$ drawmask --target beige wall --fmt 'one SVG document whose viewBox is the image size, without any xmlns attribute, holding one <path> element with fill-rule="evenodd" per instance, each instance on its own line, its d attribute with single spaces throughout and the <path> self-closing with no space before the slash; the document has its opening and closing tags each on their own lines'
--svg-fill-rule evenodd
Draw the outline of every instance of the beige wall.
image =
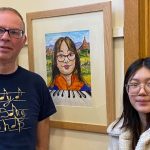
<svg viewBox="0 0 150 150">
<path fill-rule="evenodd" d="M 88 132 L 73 131 L 69 130 L 55 129 L 51 129 L 50 149 L 53 150 L 106 150 L 107 148 L 108 140 L 108 136 L 103 134 L 94 133 Z M 124 7 L 123 0 L 112 0 L 112 16 L 113 20 L 112 25 L 114 38 L 113 39 L 113 48 L 115 63 L 115 87 L 116 93 L 115 91 L 116 97 L 116 116 L 120 116 L 119 115 L 121 111 L 121 93 L 122 93 L 121 89 L 123 81 L 124 71 L 124 43 L 123 36 L 124 12 Z M 57 9 L 65 7 L 69 7 L 88 4 L 96 3 L 104 1 L 109 1 L 107 0 L 54 0 L 56 1 L 50 0 L 23 0 L 25 1 L 19 0 L 1 0 L 0 5 L 1 6 L 8 6 L 13 7 L 20 11 L 26 22 L 26 12 L 31 12 L 44 10 Z M 23 49 L 19 57 L 19 64 L 23 66 L 28 69 L 28 65 L 27 44 Z"/>
</svg>

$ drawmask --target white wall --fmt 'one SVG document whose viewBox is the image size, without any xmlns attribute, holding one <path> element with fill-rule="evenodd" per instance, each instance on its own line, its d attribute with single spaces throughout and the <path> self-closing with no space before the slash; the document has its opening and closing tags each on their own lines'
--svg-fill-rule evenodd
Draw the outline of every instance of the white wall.
<svg viewBox="0 0 150 150">
<path fill-rule="evenodd" d="M 107 148 L 108 140 L 108 136 L 107 135 L 89 132 L 84 132 L 67 130 L 57 129 L 51 129 L 50 150 L 106 150 Z M 124 21 L 124 4 L 123 0 L 112 0 L 112 21 L 114 36 L 115 36 L 113 40 L 113 50 L 115 58 L 115 80 L 116 108 L 116 116 L 120 116 L 119 115 L 121 111 L 121 97 L 122 90 L 121 92 L 122 87 L 124 72 L 124 47 L 123 42 L 124 42 L 122 34 Z M 7 6 L 15 8 L 22 14 L 26 22 L 26 12 L 32 12 L 44 10 L 56 9 L 81 5 L 91 4 L 100 2 L 105 1 L 109 1 L 107 0 L 54 0 L 56 1 L 50 0 L 23 0 L 25 1 L 19 0 L 1 0 L 0 4 L 0 8 L 2 6 Z M 19 64 L 23 66 L 28 69 L 28 63 L 27 46 L 25 46 L 22 51 L 19 57 Z"/>
</svg>

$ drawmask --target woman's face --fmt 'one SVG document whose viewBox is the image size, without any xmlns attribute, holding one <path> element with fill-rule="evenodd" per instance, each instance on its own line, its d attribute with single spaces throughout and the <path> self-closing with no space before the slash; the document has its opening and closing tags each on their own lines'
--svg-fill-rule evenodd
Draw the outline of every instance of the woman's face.
<svg viewBox="0 0 150 150">
<path fill-rule="evenodd" d="M 60 49 L 59 53 L 58 51 L 56 58 L 57 56 L 57 66 L 61 74 L 65 75 L 69 75 L 72 74 L 73 71 L 75 67 L 75 56 L 74 52 L 69 50 L 67 45 L 64 40 L 61 44 Z"/>
<path fill-rule="evenodd" d="M 132 78 L 129 82 L 128 84 L 129 90 L 129 98 L 132 105 L 139 113 L 149 113 L 150 111 L 150 70 L 144 67 L 143 67 L 139 69 Z"/>
</svg>

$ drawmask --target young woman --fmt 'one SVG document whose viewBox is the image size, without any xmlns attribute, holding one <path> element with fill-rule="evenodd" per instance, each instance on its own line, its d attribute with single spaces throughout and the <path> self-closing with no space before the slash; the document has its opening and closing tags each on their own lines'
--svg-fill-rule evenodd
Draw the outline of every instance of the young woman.
<svg viewBox="0 0 150 150">
<path fill-rule="evenodd" d="M 134 62 L 128 69 L 125 76 L 123 91 L 123 111 L 121 116 L 108 127 L 107 131 L 110 137 L 109 148 L 107 149 L 112 150 L 150 150 L 150 58 L 146 58 L 142 59 L 139 59 Z"/>
<path fill-rule="evenodd" d="M 60 37 L 56 42 L 54 48 L 54 54 L 52 70 L 52 83 L 49 87 L 53 90 L 68 90 L 85 91 L 91 91 L 90 87 L 86 85 L 82 78 L 81 73 L 80 63 L 80 59 L 74 43 L 69 37 Z"/>
</svg>

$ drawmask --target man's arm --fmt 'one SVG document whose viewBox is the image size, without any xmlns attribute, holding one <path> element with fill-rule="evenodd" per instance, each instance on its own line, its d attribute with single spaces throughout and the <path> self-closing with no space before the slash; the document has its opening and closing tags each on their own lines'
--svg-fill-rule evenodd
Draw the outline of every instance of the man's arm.
<svg viewBox="0 0 150 150">
<path fill-rule="evenodd" d="M 39 122 L 37 126 L 37 139 L 36 150 L 49 150 L 49 140 L 50 128 L 49 121 L 49 117 Z"/>
</svg>

